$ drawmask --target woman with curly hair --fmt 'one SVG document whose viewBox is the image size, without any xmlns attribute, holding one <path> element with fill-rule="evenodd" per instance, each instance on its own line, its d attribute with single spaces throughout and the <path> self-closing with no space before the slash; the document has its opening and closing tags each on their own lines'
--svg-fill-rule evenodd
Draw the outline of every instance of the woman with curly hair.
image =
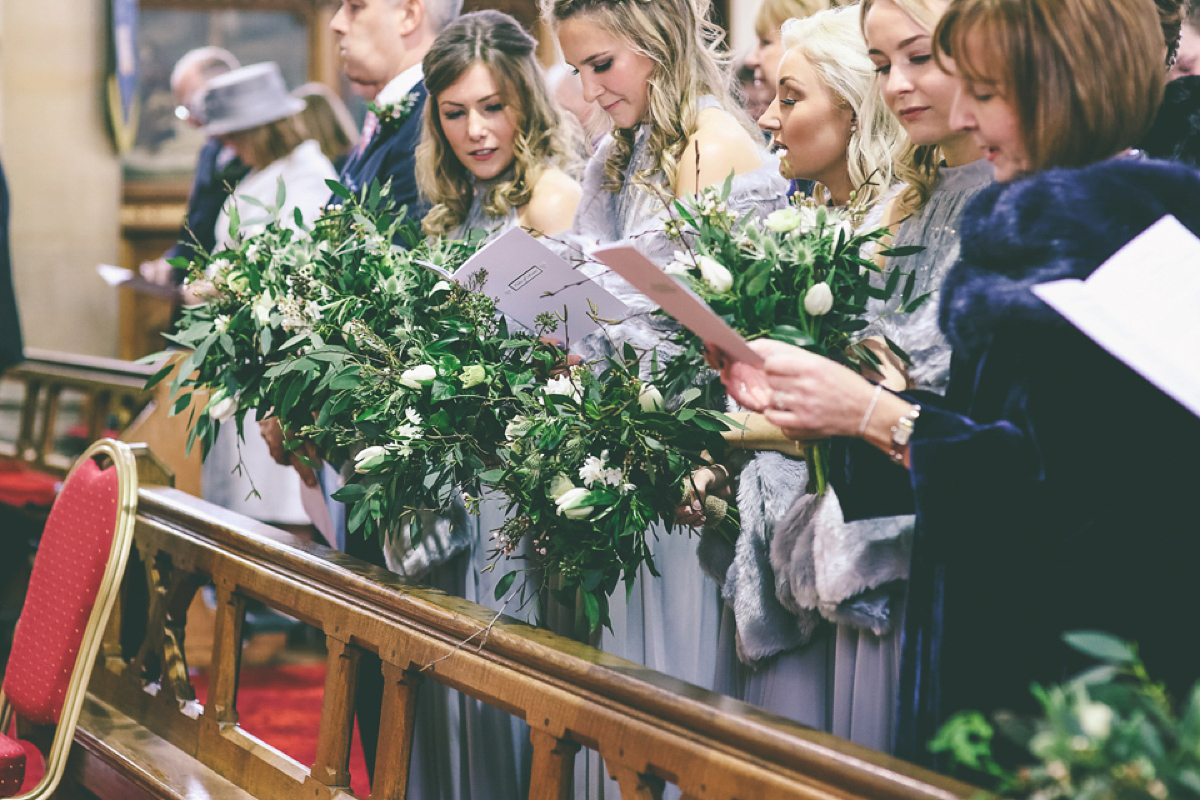
<svg viewBox="0 0 1200 800">
<path fill-rule="evenodd" d="M 579 186 L 565 171 L 576 158 L 575 139 L 551 98 L 535 56 L 536 42 L 512 17 L 499 11 L 485 10 L 462 16 L 440 34 L 423 61 L 424 79 L 431 99 L 425 108 L 423 137 L 417 151 L 417 179 L 422 198 L 433 206 L 422 223 L 427 234 L 463 238 L 471 229 L 485 229 L 494 234 L 518 225 L 539 235 L 552 235 L 570 227 L 580 194 Z"/>
</svg>

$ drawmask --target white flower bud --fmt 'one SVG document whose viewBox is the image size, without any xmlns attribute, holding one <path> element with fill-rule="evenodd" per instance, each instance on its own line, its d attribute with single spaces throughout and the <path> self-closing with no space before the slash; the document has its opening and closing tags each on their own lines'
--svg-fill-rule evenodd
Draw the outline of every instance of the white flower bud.
<svg viewBox="0 0 1200 800">
<path fill-rule="evenodd" d="M 664 401 L 662 395 L 656 387 L 651 384 L 644 384 L 639 394 L 639 404 L 642 410 L 647 412 L 656 411 L 661 411 L 664 406 Z"/>
<path fill-rule="evenodd" d="M 422 364 L 404 371 L 399 378 L 399 382 L 405 386 L 412 389 L 420 389 L 423 385 L 433 381 L 437 376 L 436 370 L 433 366 L 426 364 Z"/>
<path fill-rule="evenodd" d="M 386 455 L 387 449 L 381 445 L 370 446 L 365 448 L 354 456 L 354 468 L 356 473 L 367 473 L 382 463 Z"/>
<path fill-rule="evenodd" d="M 833 297 L 832 292 L 828 284 L 822 281 L 813 285 L 807 292 L 804 299 L 804 306 L 807 313 L 813 316 L 820 316 L 828 313 L 833 308 Z"/>
<path fill-rule="evenodd" d="M 1114 714 L 1111 707 L 1103 703 L 1088 702 L 1080 706 L 1078 713 L 1080 726 L 1084 733 L 1096 740 L 1106 740 L 1110 733 Z"/>
<path fill-rule="evenodd" d="M 709 256 L 702 255 L 697 258 L 697 265 L 703 279 L 708 285 L 712 291 L 720 293 L 728 292 L 732 288 L 733 277 L 727 268 Z"/>
<path fill-rule="evenodd" d="M 548 493 L 549 497 L 556 501 L 567 492 L 576 488 L 570 479 L 564 473 L 558 473 L 552 478 Z"/>
<path fill-rule="evenodd" d="M 206 410 L 211 419 L 218 422 L 227 420 L 237 411 L 238 405 L 236 398 L 227 396 L 223 388 L 212 395 L 206 408 Z"/>
<path fill-rule="evenodd" d="M 569 490 L 556 499 L 557 511 L 558 515 L 565 516 L 569 519 L 585 519 L 594 511 L 594 506 L 580 506 L 579 502 L 589 493 L 588 489 L 578 487 Z"/>
</svg>

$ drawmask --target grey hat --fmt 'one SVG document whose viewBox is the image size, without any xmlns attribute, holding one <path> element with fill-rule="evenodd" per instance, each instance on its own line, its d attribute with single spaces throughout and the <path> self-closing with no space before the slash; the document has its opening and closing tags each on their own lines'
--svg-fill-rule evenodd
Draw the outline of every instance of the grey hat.
<svg viewBox="0 0 1200 800">
<path fill-rule="evenodd" d="M 304 101 L 293 97 L 289 94 L 277 64 L 273 62 L 263 62 L 231 71 L 213 78 L 206 85 L 203 101 L 205 124 L 202 130 L 206 135 L 215 136 L 250 129 L 295 115 L 305 108 Z"/>
</svg>

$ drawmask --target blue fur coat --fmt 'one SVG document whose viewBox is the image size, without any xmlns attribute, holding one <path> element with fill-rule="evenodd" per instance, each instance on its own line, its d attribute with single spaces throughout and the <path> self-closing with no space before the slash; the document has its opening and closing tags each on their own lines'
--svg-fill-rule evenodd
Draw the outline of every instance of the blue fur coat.
<svg viewBox="0 0 1200 800">
<path fill-rule="evenodd" d="M 1200 673 L 1193 633 L 1200 612 L 1200 513 L 1196 508 L 1200 420 L 1093 343 L 1032 294 L 1030 286 L 1051 280 L 1086 277 L 1121 246 L 1167 213 L 1200 234 L 1200 175 L 1184 166 L 1118 157 L 1080 169 L 1047 171 L 1022 180 L 986 188 L 966 209 L 961 221 L 962 255 L 944 284 L 940 321 L 955 351 L 947 397 L 912 395 L 923 407 L 910 447 L 912 468 L 907 473 L 858 443 L 841 443 L 841 469 L 832 477 L 848 519 L 915 508 L 917 519 L 906 622 L 897 735 L 897 755 L 929 764 L 927 744 L 943 720 L 961 709 L 1033 711 L 1030 682 L 1058 682 L 1086 665 L 1060 643 L 1063 631 L 1101 629 L 1138 641 L 1149 670 L 1182 699 Z M 1168 344 L 1195 350 L 1196 341 Z"/>
</svg>

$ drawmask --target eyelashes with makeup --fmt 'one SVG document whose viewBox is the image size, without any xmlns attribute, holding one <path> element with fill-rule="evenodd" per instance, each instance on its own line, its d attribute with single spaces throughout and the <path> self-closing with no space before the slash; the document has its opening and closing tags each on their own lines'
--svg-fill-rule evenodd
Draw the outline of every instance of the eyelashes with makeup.
<svg viewBox="0 0 1200 800">
<path fill-rule="evenodd" d="M 466 111 L 459 109 L 449 111 L 445 111 L 442 115 L 445 120 L 453 120 L 458 119 L 464 116 Z M 484 111 L 491 114 L 502 112 L 505 107 L 503 103 L 495 103 L 485 106 Z"/>
<path fill-rule="evenodd" d="M 913 56 L 908 59 L 909 63 L 915 66 L 922 66 L 929 63 L 932 58 L 932 54 L 924 54 L 922 55 Z M 891 69 L 891 63 L 877 66 L 875 69 L 876 74 L 885 76 L 889 74 Z"/>
</svg>

